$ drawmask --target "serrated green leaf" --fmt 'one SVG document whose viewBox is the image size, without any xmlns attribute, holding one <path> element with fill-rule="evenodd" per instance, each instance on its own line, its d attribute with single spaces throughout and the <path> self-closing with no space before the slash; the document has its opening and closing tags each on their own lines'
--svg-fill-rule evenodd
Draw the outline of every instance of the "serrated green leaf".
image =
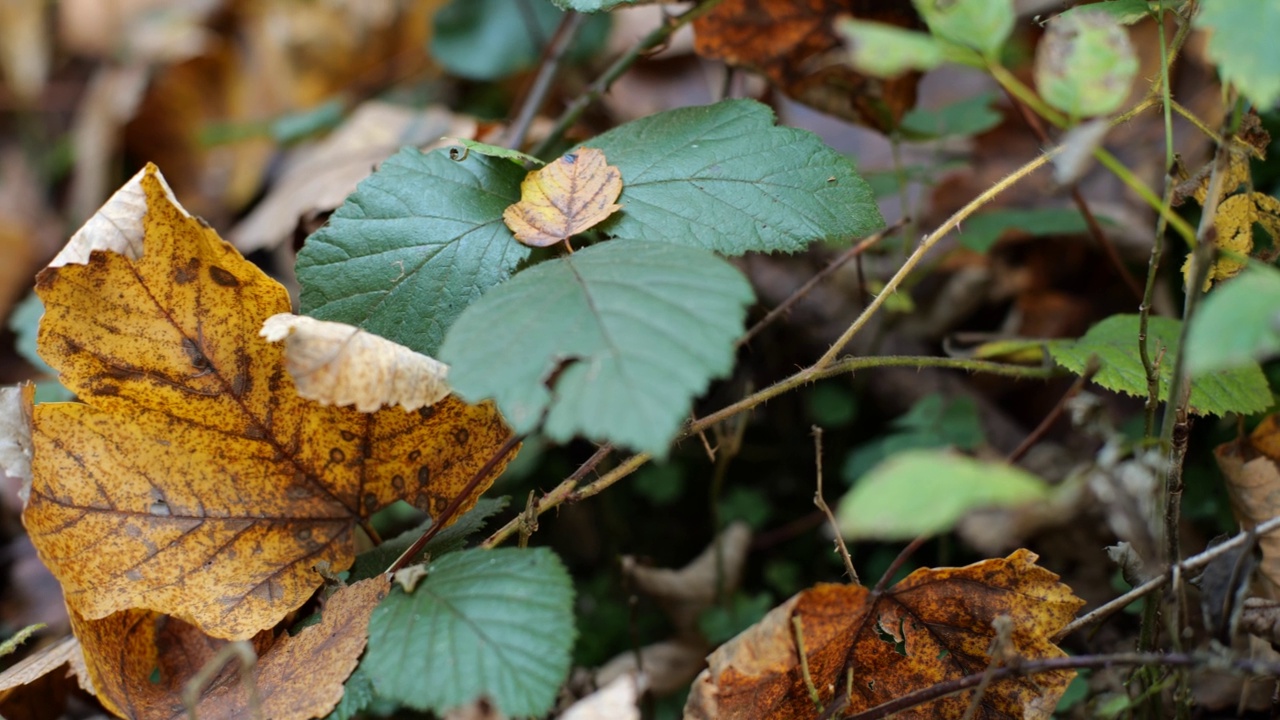
<svg viewBox="0 0 1280 720">
<path fill-rule="evenodd" d="M 1158 2 L 1153 2 L 1149 0 L 1105 0 L 1101 2 L 1077 6 L 1064 11 L 1059 15 L 1067 15 L 1080 12 L 1093 11 L 1099 11 L 1109 13 L 1119 23 L 1129 25 L 1149 16 L 1162 5 L 1167 9 L 1173 9 L 1184 3 L 1186 0 L 1162 0 Z"/>
<path fill-rule="evenodd" d="M 1028 210 L 998 210 L 981 213 L 966 220 L 958 230 L 958 237 L 960 244 L 977 252 L 984 253 L 990 250 L 1007 230 L 1018 229 L 1034 236 L 1088 233 L 1088 224 L 1077 209 L 1048 209 Z M 1105 226 L 1113 224 L 1109 219 L 1100 217 L 1099 222 Z"/>
<path fill-rule="evenodd" d="M 929 140 L 953 136 L 976 135 L 990 130 L 1001 123 L 1004 115 L 990 107 L 997 97 L 993 92 L 980 94 L 935 110 L 913 109 L 903 116 L 898 128 L 908 140 Z"/>
<path fill-rule="evenodd" d="M 937 40 L 928 34 L 888 24 L 852 18 L 837 21 L 836 30 L 844 38 L 849 49 L 849 64 L 858 71 L 875 77 L 892 78 L 913 70 L 922 71 L 933 69 L 945 60 L 943 48 Z"/>
<path fill-rule="evenodd" d="M 1280 1 L 1248 2 L 1216 0 L 1202 3 L 1194 20 L 1194 26 L 1210 31 L 1207 44 L 1207 55 L 1216 63 L 1223 78 L 1232 83 L 1261 110 L 1273 106 L 1280 98 L 1280 75 L 1275 71 L 1280 65 L 1280 45 L 1275 40 L 1280 34 Z"/>
<path fill-rule="evenodd" d="M 1037 89 L 1046 102 L 1074 118 L 1107 114 L 1116 110 L 1128 96 L 1138 69 L 1138 59 L 1126 31 L 1108 12 L 1092 11 L 1055 16 L 1047 25 L 1047 31 L 1037 47 L 1034 74 Z"/>
<path fill-rule="evenodd" d="M 450 148 L 449 152 L 450 158 L 456 161 L 462 161 L 470 152 L 475 152 L 485 156 L 503 158 L 519 164 L 523 167 L 525 163 L 541 166 L 547 164 L 538 158 L 516 150 L 464 138 L 448 137 L 444 139 L 455 145 L 459 145 L 462 149 Z"/>
<path fill-rule="evenodd" d="M 516 717 L 541 716 L 550 709 L 567 674 L 574 640 L 572 581 L 561 562 L 549 548 L 528 549 L 469 550 L 443 556 L 427 565 L 428 575 L 410 596 L 396 586 L 374 611 L 370 622 L 368 647 L 361 665 L 372 679 L 378 695 L 422 711 L 443 712 L 485 696 L 505 715 Z"/>
<path fill-rule="evenodd" d="M 975 49 L 988 55 L 995 55 L 1002 47 L 1012 31 L 1016 14 L 1013 5 L 1013 0 L 913 0 L 914 5 L 934 35 L 954 43 Z"/>
<path fill-rule="evenodd" d="M 471 510 L 465 513 L 452 524 L 444 528 L 424 546 L 418 557 L 428 556 L 434 558 L 459 550 L 464 546 L 468 537 L 484 528 L 489 518 L 507 507 L 508 497 L 494 498 L 481 498 Z M 433 522 L 429 519 L 418 526 L 384 542 L 377 546 L 358 555 L 349 571 L 347 582 L 351 584 L 383 572 L 431 526 Z"/>
<path fill-rule="evenodd" d="M 1280 354 L 1280 271 L 1272 266 L 1252 263 L 1237 277 L 1210 293 L 1192 319 L 1187 349 L 1188 370 L 1194 377 L 1206 372 L 1251 364 Z"/>
<path fill-rule="evenodd" d="M 375 698 L 375 690 L 371 679 L 361 666 L 357 666 L 344 684 L 344 693 L 338 705 L 324 720 L 350 720 L 368 708 Z"/>
<path fill-rule="evenodd" d="M 742 332 L 745 309 L 753 297 L 750 285 L 731 264 L 702 249 L 635 240 L 613 240 L 536 265 L 493 290 L 467 309 L 453 326 L 439 354 L 451 367 L 449 382 L 457 394 L 471 402 L 493 397 L 509 424 L 518 433 L 530 433 L 545 415 L 544 434 L 561 443 L 578 435 L 663 456 L 698 394 L 704 391 L 711 379 L 729 373 L 734 359 L 733 340 Z"/>
<path fill-rule="evenodd" d="M 869 234 L 884 224 L 869 187 L 858 175 L 853 163 L 808 131 L 776 126 L 772 110 L 753 100 L 727 100 L 712 105 L 671 110 L 627 123 L 586 142 L 584 146 L 603 150 L 609 163 L 619 168 L 623 177 L 622 210 L 598 227 L 614 237 L 701 247 L 732 256 L 751 251 L 799 251 L 815 240 L 846 241 Z"/>
<path fill-rule="evenodd" d="M 430 52 L 452 74 L 474 80 L 496 80 L 535 67 L 543 51 L 536 41 L 546 42 L 553 37 L 564 13 L 544 0 L 523 2 L 525 12 L 513 6 L 512 0 L 453 0 L 434 14 Z M 603 48 L 610 24 L 608 14 L 587 18 L 567 53 L 567 57 L 572 63 L 591 56 Z"/>
<path fill-rule="evenodd" d="M 1051 490 L 1038 478 L 1014 466 L 999 462 L 986 462 L 938 450 L 909 450 L 893 456 L 876 466 L 840 501 L 836 515 L 841 534 L 850 539 L 904 540 L 948 531 L 967 513 L 980 508 L 1017 505 L 1045 499 Z"/>
<path fill-rule="evenodd" d="M 1104 388 L 1136 396 L 1146 396 L 1147 383 L 1138 348 L 1139 317 L 1133 313 L 1112 316 L 1095 325 L 1079 340 L 1058 340 L 1045 343 L 1049 353 L 1058 364 L 1075 373 L 1082 373 L 1091 356 L 1097 356 L 1101 365 L 1093 381 Z M 1196 414 L 1223 415 L 1229 413 L 1249 414 L 1262 411 L 1271 404 L 1271 395 L 1266 379 L 1256 362 L 1233 369 L 1206 373 L 1191 379 L 1190 410 Z M 1181 329 L 1181 320 L 1151 316 L 1148 327 L 1149 348 L 1153 358 L 1159 357 L 1159 389 L 1161 401 L 1166 401 L 1173 372 L 1174 357 Z"/>
<path fill-rule="evenodd" d="M 301 312 L 317 318 L 354 325 L 433 357 L 454 319 L 485 290 L 505 279 L 530 252 L 529 248 L 515 241 L 502 219 L 504 208 L 518 200 L 525 171 L 509 161 L 473 154 L 461 161 L 452 160 L 444 149 L 425 154 L 407 147 L 383 163 L 306 243 L 297 258 L 296 270 L 301 289 Z"/>
</svg>

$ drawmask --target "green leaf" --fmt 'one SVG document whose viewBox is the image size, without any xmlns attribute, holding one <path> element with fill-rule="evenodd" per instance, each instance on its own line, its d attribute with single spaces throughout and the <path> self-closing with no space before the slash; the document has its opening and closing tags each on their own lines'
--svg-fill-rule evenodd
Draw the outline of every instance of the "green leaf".
<svg viewBox="0 0 1280 720">
<path fill-rule="evenodd" d="M 1106 0 L 1086 5 L 1080 5 L 1064 11 L 1059 15 L 1067 15 L 1082 12 L 1098 11 L 1109 13 L 1118 23 L 1129 25 L 1149 16 L 1161 5 L 1166 9 L 1173 9 L 1185 3 L 1185 0 L 1162 0 L 1158 2 L 1152 2 L 1148 0 Z"/>
<path fill-rule="evenodd" d="M 1139 317 L 1135 314 L 1113 315 L 1095 325 L 1081 339 L 1049 341 L 1045 346 L 1058 364 L 1077 374 L 1082 373 L 1091 356 L 1097 356 L 1101 365 L 1093 381 L 1106 389 L 1136 396 L 1146 396 L 1147 383 L 1138 348 Z M 1249 414 L 1262 411 L 1271 404 L 1271 394 L 1265 378 L 1257 362 L 1233 369 L 1206 373 L 1191 379 L 1190 410 L 1196 414 L 1223 415 L 1229 413 Z M 1151 357 L 1159 359 L 1159 400 L 1167 401 L 1181 324 L 1178 319 L 1151 316 L 1148 327 L 1148 339 Z"/>
<path fill-rule="evenodd" d="M 27 626 L 21 629 L 13 635 L 0 643 L 0 658 L 12 653 L 23 643 L 37 632 L 47 626 L 42 623 Z"/>
<path fill-rule="evenodd" d="M 1059 15 L 1049 21 L 1046 33 L 1037 47 L 1034 75 L 1037 88 L 1046 102 L 1074 118 L 1109 114 L 1118 108 L 1128 96 L 1138 69 L 1138 59 L 1126 31 L 1109 13 L 1098 11 Z"/>
<path fill-rule="evenodd" d="M 15 306 L 8 320 L 8 327 L 16 336 L 15 348 L 18 354 L 42 375 L 50 379 L 36 381 L 35 402 L 65 402 L 73 399 L 75 395 L 57 380 L 58 373 L 43 360 L 37 349 L 37 334 L 40 320 L 44 312 L 42 301 L 33 291 Z"/>
<path fill-rule="evenodd" d="M 657 2 L 660 0 L 551 0 L 555 5 L 563 10 L 571 10 L 586 13 L 596 13 L 611 10 L 619 7 Z"/>
<path fill-rule="evenodd" d="M 619 167 L 623 178 L 622 209 L 598 227 L 616 237 L 701 247 L 732 256 L 751 251 L 799 251 L 815 240 L 846 241 L 869 234 L 884 224 L 869 187 L 858 175 L 852 162 L 808 131 L 776 126 L 772 110 L 752 100 L 727 100 L 712 105 L 676 109 L 624 124 L 584 144 L 604 151 L 609 164 Z"/>
<path fill-rule="evenodd" d="M 301 286 L 301 312 L 319 319 L 352 324 L 433 357 L 451 324 L 461 311 L 487 289 L 505 279 L 530 252 L 529 248 L 515 241 L 502 219 L 504 208 L 519 200 L 524 170 L 507 161 L 474 154 L 461 161 L 452 161 L 444 149 L 425 154 L 407 147 L 383 163 L 306 243 L 298 256 L 296 270 Z"/>
<path fill-rule="evenodd" d="M 929 140 L 953 136 L 964 136 L 980 134 L 997 126 L 1003 119 L 1003 115 L 991 107 L 997 96 L 988 92 L 952 104 L 936 110 L 913 109 L 904 115 L 898 127 L 908 140 Z"/>
<path fill-rule="evenodd" d="M 954 43 L 975 49 L 987 55 L 995 55 L 1003 46 L 1013 29 L 1015 14 L 1012 0 L 913 0 L 914 5 L 934 35 Z"/>
<path fill-rule="evenodd" d="M 425 556 L 435 558 L 462 549 L 469 537 L 484 528 L 489 518 L 507 507 L 508 497 L 495 498 L 481 498 L 472 509 L 461 516 L 452 524 L 442 530 L 424 546 L 418 558 Z M 433 522 L 429 519 L 419 525 L 357 556 L 347 578 L 348 585 L 383 572 L 429 528 Z"/>
<path fill-rule="evenodd" d="M 988 252 L 1006 231 L 1012 229 L 1021 230 L 1033 236 L 1087 233 L 1088 226 L 1083 216 L 1076 209 L 1036 209 L 1032 210 L 998 210 L 981 213 L 966 220 L 958 231 L 959 242 L 964 246 L 980 253 Z M 1105 226 L 1112 224 L 1110 220 L 1099 217 L 1099 222 Z"/>
<path fill-rule="evenodd" d="M 753 300 L 750 285 L 731 264 L 702 249 L 634 240 L 614 240 L 536 265 L 496 288 L 466 310 L 452 328 L 439 354 L 451 367 L 449 382 L 457 394 L 471 402 L 493 397 L 510 425 L 519 434 L 533 431 L 545 414 L 544 434 L 559 443 L 578 435 L 663 456 L 689 411 L 692 399 L 705 390 L 710 380 L 728 374 L 734 362 L 733 340 L 742 332 L 746 306 Z"/>
<path fill-rule="evenodd" d="M 849 453 L 842 468 L 842 478 L 851 485 L 885 459 L 906 450 L 953 447 L 965 450 L 975 449 L 985 441 L 975 402 L 969 397 L 944 398 L 941 394 L 933 393 L 917 401 L 908 412 L 893 420 L 894 433 L 862 444 Z"/>
<path fill-rule="evenodd" d="M 375 690 L 371 679 L 364 670 L 362 663 L 353 671 L 344 684 L 344 693 L 338 705 L 324 720 L 350 720 L 366 710 L 375 698 Z"/>
<path fill-rule="evenodd" d="M 1280 46 L 1275 40 L 1280 34 L 1280 2 L 1234 2 L 1217 0 L 1200 4 L 1199 11 L 1194 20 L 1194 26 L 1210 31 L 1207 44 L 1207 55 L 1216 63 L 1223 78 L 1233 84 L 1261 110 L 1272 107 L 1280 98 L 1280 75 L 1275 71 L 1280 65 Z"/>
<path fill-rule="evenodd" d="M 1280 354 L 1280 271 L 1272 266 L 1252 263 L 1237 277 L 1210 293 L 1192 319 L 1187 348 L 1188 370 L 1194 377 L 1206 372 L 1248 365 Z"/>
<path fill-rule="evenodd" d="M 837 22 L 836 31 L 844 38 L 849 50 L 849 64 L 863 74 L 884 78 L 893 78 L 913 70 L 922 71 L 933 69 L 946 60 L 942 45 L 930 35 L 888 24 L 847 17 Z"/>
<path fill-rule="evenodd" d="M 911 450 L 893 456 L 874 468 L 840 501 L 836 514 L 841 533 L 848 539 L 904 540 L 948 531 L 968 512 L 985 507 L 1012 506 L 1047 499 L 1050 489 L 1038 478 L 1016 467 L 1000 462 L 985 462 L 939 450 Z"/>
<path fill-rule="evenodd" d="M 548 42 L 554 35 L 564 13 L 544 0 L 530 0 L 522 4 L 527 12 L 513 6 L 512 0 L 454 0 L 434 14 L 434 28 L 430 45 L 431 54 L 452 74 L 474 80 L 496 80 L 536 66 L 543 48 L 535 41 Z M 609 15 L 598 15 L 587 19 L 567 53 L 569 61 L 576 62 L 592 56 L 602 49 L 610 24 Z"/>
<path fill-rule="evenodd" d="M 449 148 L 449 157 L 457 162 L 463 160 L 472 152 L 487 156 L 507 159 L 518 164 L 523 168 L 525 163 L 541 166 L 547 163 L 533 156 L 516 150 L 463 138 L 453 137 L 444 138 L 454 145 L 460 145 L 462 149 L 454 148 Z"/>
<path fill-rule="evenodd" d="M 762 619 L 775 604 L 771 595 L 766 592 L 750 595 L 737 591 L 728 604 L 720 603 L 706 609 L 697 618 L 698 628 L 704 638 L 713 646 L 720 645 L 744 631 Z"/>
<path fill-rule="evenodd" d="M 361 665 L 372 679 L 378 695 L 418 710 L 440 713 L 486 696 L 504 715 L 516 717 L 540 716 L 549 711 L 568 672 L 574 637 L 572 580 L 555 554 L 547 548 L 517 549 L 472 550 L 449 554 L 427 565 L 427 576 L 410 596 L 397 586 L 374 611 L 370 621 L 368 647 Z"/>
</svg>

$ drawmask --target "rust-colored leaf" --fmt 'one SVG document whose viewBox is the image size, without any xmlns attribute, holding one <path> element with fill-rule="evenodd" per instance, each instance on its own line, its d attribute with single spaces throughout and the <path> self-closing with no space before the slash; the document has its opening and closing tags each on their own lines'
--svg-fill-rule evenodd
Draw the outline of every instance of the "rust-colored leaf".
<svg viewBox="0 0 1280 720">
<path fill-rule="evenodd" d="M 1249 437 L 1221 444 L 1215 450 L 1215 457 L 1225 479 L 1233 513 L 1243 529 L 1249 529 L 1264 521 L 1280 514 L 1280 415 L 1273 414 L 1264 418 Z M 1271 587 L 1273 592 L 1280 592 L 1280 531 L 1273 531 L 1258 538 L 1258 545 L 1262 555 L 1259 571 L 1262 577 Z"/>
<path fill-rule="evenodd" d="M 503 214 L 504 221 L 521 243 L 536 247 L 546 247 L 565 240 L 598 224 L 621 208 L 616 202 L 622 190 L 621 174 L 617 167 L 608 165 L 604 153 L 597 149 L 581 148 L 529 173 L 521 184 L 521 200 L 507 208 Z"/>
<path fill-rule="evenodd" d="M 44 404 L 34 410 L 33 486 L 23 520 L 41 557 L 62 583 L 68 604 L 90 621 L 133 607 L 173 615 L 218 638 L 245 639 L 302 605 L 323 580 L 313 568 L 322 561 L 338 572 L 353 561 L 356 524 L 400 498 L 436 515 L 451 501 L 510 435 L 494 406 L 468 406 L 452 396 L 414 414 L 393 407 L 369 414 L 300 399 L 285 368 L 282 348 L 257 337 L 264 319 L 290 309 L 287 292 L 174 202 L 153 165 L 136 177 L 141 253 L 132 257 L 108 251 L 93 251 L 85 264 L 52 265 L 39 275 L 37 290 L 47 307 L 38 338 L 43 356 L 85 403 Z"/>
<path fill-rule="evenodd" d="M 805 682 L 797 648 L 795 619 L 799 622 L 809 672 L 823 706 L 841 703 L 843 714 L 858 712 L 938 683 L 982 672 L 991 662 L 987 654 L 996 633 L 992 623 L 1001 615 L 1009 616 L 1013 630 L 1007 652 L 1026 658 L 1060 657 L 1065 654 L 1048 639 L 1069 622 L 1083 603 L 1052 573 L 1034 564 L 1037 555 L 1020 549 L 1007 558 L 987 560 L 963 568 L 919 569 L 878 597 L 862 586 L 825 584 L 805 590 L 769 613 L 763 620 L 710 655 L 708 668 L 694 683 L 685 718 L 813 718 L 817 713 Z M 983 696 L 978 717 L 1047 717 L 1075 673 L 1068 670 L 992 681 Z M 962 717 L 973 695 L 962 692 L 909 710 L 894 717 L 921 718 Z"/>
<path fill-rule="evenodd" d="M 72 624 L 83 648 L 86 668 L 101 703 L 115 714 L 139 720 L 188 718 L 182 695 L 192 678 L 210 663 L 223 662 L 223 666 L 203 688 L 195 710 L 202 720 L 249 717 L 256 701 L 262 718 L 303 720 L 328 714 L 343 696 L 343 683 L 354 669 L 367 641 L 369 616 L 390 587 L 386 576 L 380 575 L 338 590 L 325 603 L 320 622 L 293 635 L 262 632 L 251 643 L 257 657 L 250 671 L 257 699 L 247 689 L 240 660 L 234 657 L 217 657 L 228 642 L 208 637 L 189 624 L 145 610 L 129 610 L 98 620 L 87 620 L 72 612 Z"/>
<path fill-rule="evenodd" d="M 835 19 L 842 14 L 916 29 L 923 26 L 909 2 L 888 3 L 877 0 L 724 0 L 705 16 L 694 21 L 697 54 L 761 72 L 787 95 L 819 109 L 888 132 L 915 103 L 919 73 L 909 73 L 889 81 L 865 77 L 844 64 L 825 61 L 823 56 L 839 48 L 843 42 L 833 29 Z"/>
</svg>

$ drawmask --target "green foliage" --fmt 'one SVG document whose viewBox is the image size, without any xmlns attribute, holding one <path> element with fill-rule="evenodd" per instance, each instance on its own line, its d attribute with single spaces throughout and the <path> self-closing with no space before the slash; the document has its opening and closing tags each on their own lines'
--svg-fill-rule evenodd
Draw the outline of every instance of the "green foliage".
<svg viewBox="0 0 1280 720">
<path fill-rule="evenodd" d="M 807 415 L 813 424 L 826 428 L 837 428 L 850 424 L 857 415 L 857 399 L 849 385 L 838 382 L 823 382 L 814 385 L 804 391 L 804 399 Z"/>
<path fill-rule="evenodd" d="M 1152 2 L 1148 0 L 1103 0 L 1105 1 L 1084 5 L 1079 5 L 1064 11 L 1060 15 L 1066 15 L 1082 12 L 1092 12 L 1097 11 L 1104 12 L 1110 15 L 1120 24 L 1129 25 L 1149 16 L 1161 5 L 1166 9 L 1172 9 L 1184 3 L 1186 0 L 1160 0 L 1160 2 Z"/>
<path fill-rule="evenodd" d="M 503 147 L 464 138 L 449 138 L 450 142 L 461 147 L 461 149 L 450 149 L 450 159 L 463 160 L 470 153 L 474 152 L 485 156 L 503 158 L 513 162 L 524 168 L 527 164 L 537 166 L 545 165 L 545 162 L 535 157 L 519 151 Z"/>
<path fill-rule="evenodd" d="M 734 594 L 728 603 L 714 606 L 704 611 L 698 618 L 698 627 L 704 638 L 713 646 L 726 642 L 763 618 L 774 605 L 773 597 L 768 592 L 751 595 L 739 592 Z"/>
<path fill-rule="evenodd" d="M 1209 294 L 1192 319 L 1187 348 L 1188 371 L 1193 375 L 1240 366 L 1247 366 L 1280 354 L 1280 271 L 1272 266 L 1255 263 L 1246 268 L 1240 275 Z"/>
<path fill-rule="evenodd" d="M 463 514 L 452 524 L 442 530 L 426 544 L 415 561 L 423 557 L 435 558 L 462 549 L 469 537 L 483 529 L 489 518 L 508 507 L 508 497 L 495 498 L 481 498 L 471 510 Z M 377 546 L 358 555 L 349 571 L 347 583 L 353 583 L 382 573 L 429 528 L 433 522 L 429 519 L 420 525 L 389 539 Z"/>
<path fill-rule="evenodd" d="M 471 305 L 453 326 L 439 354 L 451 366 L 450 383 L 460 396 L 472 402 L 493 397 L 515 432 L 530 433 L 545 418 L 544 433 L 559 443 L 578 435 L 663 456 L 688 412 L 693 398 L 707 388 L 710 379 L 728 374 L 734 359 L 733 340 L 741 333 L 746 307 L 754 298 L 749 284 L 734 267 L 709 252 L 697 248 L 632 240 L 615 240 L 531 267 Z"/>
<path fill-rule="evenodd" d="M 8 327 L 16 336 L 15 348 L 18 354 L 42 375 L 51 379 L 36 381 L 35 402 L 65 402 L 73 399 L 74 395 L 56 379 L 58 373 L 41 358 L 37 350 L 36 342 L 40 319 L 45 311 L 39 296 L 32 292 L 15 306 L 8 320 Z"/>
<path fill-rule="evenodd" d="M 661 463 L 659 464 L 648 464 L 635 473 L 633 484 L 637 493 L 649 500 L 652 504 L 660 506 L 673 503 L 682 495 L 686 483 L 684 466 L 676 463 Z"/>
<path fill-rule="evenodd" d="M 442 149 L 425 154 L 407 147 L 383 163 L 332 216 L 327 225 L 310 237 L 298 256 L 296 270 L 301 288 L 301 312 L 313 317 L 355 325 L 429 355 L 435 355 L 447 329 L 466 306 L 488 288 L 504 280 L 531 250 L 515 240 L 501 218 L 505 208 L 519 199 L 519 185 L 526 172 L 509 161 L 473 154 L 458 162 Z"/>
<path fill-rule="evenodd" d="M 547 548 L 526 549 L 469 550 L 446 555 L 426 566 L 428 574 L 411 595 L 396 586 L 375 610 L 370 621 L 368 648 L 361 665 L 371 678 L 378 695 L 421 711 L 442 712 L 484 696 L 507 716 L 540 716 L 550 709 L 567 674 L 574 638 L 572 581 L 557 556 Z"/>
<path fill-rule="evenodd" d="M 847 241 L 869 234 L 884 224 L 869 187 L 858 175 L 852 162 L 806 131 L 776 126 L 772 110 L 752 100 L 728 100 L 707 106 L 676 109 L 624 124 L 583 144 L 603 151 L 609 163 L 618 167 L 623 178 L 622 209 L 599 227 L 615 237 L 695 246 L 734 256 L 751 250 L 797 252 L 816 240 Z"/>
<path fill-rule="evenodd" d="M 946 55 L 943 45 L 930 35 L 883 23 L 852 18 L 844 18 L 837 22 L 836 29 L 844 37 L 849 50 L 849 63 L 859 71 L 875 77 L 892 78 L 913 70 L 922 71 L 933 69 L 944 62 Z"/>
<path fill-rule="evenodd" d="M 373 702 L 376 696 L 372 680 L 361 666 L 357 666 L 344 685 L 344 693 L 338 705 L 324 720 L 350 720 L 366 710 Z"/>
<path fill-rule="evenodd" d="M 452 74 L 474 80 L 497 80 L 534 67 L 543 49 L 534 43 L 536 38 L 548 39 L 553 36 L 563 13 L 545 0 L 531 0 L 523 3 L 526 13 L 513 6 L 513 0 L 453 0 L 434 15 L 434 29 L 430 46 L 431 54 Z M 607 14 L 588 18 L 568 54 L 571 60 L 586 58 L 600 51 L 610 23 Z"/>
<path fill-rule="evenodd" d="M 1136 396 L 1146 396 L 1147 383 L 1138 348 L 1139 317 L 1133 313 L 1111 316 L 1095 325 L 1079 340 L 1053 340 L 1045 345 L 1058 364 L 1076 373 L 1083 372 L 1092 355 L 1097 357 L 1101 367 L 1093 381 L 1104 388 Z M 1271 395 L 1265 378 L 1256 361 L 1233 369 L 1204 373 L 1193 378 L 1190 384 L 1190 410 L 1197 414 L 1223 415 L 1227 413 L 1251 414 L 1264 410 L 1270 403 Z M 1152 316 L 1147 329 L 1151 358 L 1159 358 L 1159 399 L 1166 402 L 1173 371 L 1173 360 L 1181 330 L 1181 320 Z"/>
<path fill-rule="evenodd" d="M 1201 3 L 1194 22 L 1197 27 L 1210 31 L 1206 53 L 1216 63 L 1223 78 L 1233 84 L 1249 99 L 1261 109 L 1269 108 L 1280 99 L 1280 75 L 1275 71 L 1280 65 L 1280 45 L 1275 41 L 1280 35 L 1280 4 L 1273 1 L 1257 2 L 1233 2 L 1219 0 Z"/>
<path fill-rule="evenodd" d="M 1087 223 L 1078 210 L 1045 208 L 1029 210 L 997 210 L 980 213 L 965 221 L 959 231 L 958 239 L 962 245 L 978 252 L 985 253 L 993 247 L 1006 230 L 1017 229 L 1034 236 L 1083 233 L 1089 232 Z M 1105 225 L 1111 221 L 1099 217 L 1099 222 Z"/>
<path fill-rule="evenodd" d="M 913 0 L 914 5 L 935 36 L 959 45 L 972 48 L 991 57 L 998 53 L 1011 33 L 1016 15 L 1012 0 Z"/>
<path fill-rule="evenodd" d="M 1003 119 L 1003 115 L 991 107 L 997 96 L 993 93 L 981 93 L 973 97 L 961 100 L 936 110 L 913 109 L 905 114 L 898 128 L 908 140 L 929 140 L 955 136 L 964 136 L 980 134 L 997 126 Z"/>
<path fill-rule="evenodd" d="M 1107 114 L 1116 111 L 1128 96 L 1138 69 L 1138 59 L 1126 32 L 1111 14 L 1100 12 L 1080 12 L 1057 16 L 1050 21 L 1048 31 L 1036 49 L 1035 78 L 1037 88 L 1046 102 L 1074 118 Z"/>
<path fill-rule="evenodd" d="M 852 484 L 877 465 L 890 456 L 912 449 L 955 447 L 964 450 L 973 450 L 984 442 L 981 425 L 976 406 L 971 398 L 957 397 L 949 401 L 939 394 L 931 394 L 918 401 L 908 412 L 894 420 L 891 426 L 894 430 L 890 435 L 870 441 L 851 452 L 844 463 L 841 474 L 845 481 Z"/>
<path fill-rule="evenodd" d="M 909 450 L 895 455 L 875 467 L 841 500 L 836 513 L 841 533 L 848 539 L 907 540 L 922 535 L 930 535 L 950 530 L 958 520 L 970 511 L 986 507 L 1013 506 L 1047 498 L 1050 489 L 1038 478 L 1016 467 L 1002 463 L 981 461 L 939 450 Z"/>
<path fill-rule="evenodd" d="M 762 529 L 773 514 L 769 498 L 760 488 L 736 486 L 727 491 L 717 504 L 720 521 L 725 524 L 738 520 L 743 521 L 754 530 L 758 531 Z"/>
</svg>

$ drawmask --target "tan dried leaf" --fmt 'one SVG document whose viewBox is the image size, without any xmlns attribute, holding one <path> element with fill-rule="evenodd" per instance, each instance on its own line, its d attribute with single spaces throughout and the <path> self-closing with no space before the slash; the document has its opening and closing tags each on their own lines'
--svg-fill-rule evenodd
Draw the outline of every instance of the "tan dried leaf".
<svg viewBox="0 0 1280 720">
<path fill-rule="evenodd" d="M 529 173 L 521 185 L 521 200 L 504 210 L 503 219 L 520 242 L 535 247 L 546 247 L 565 240 L 598 224 L 622 207 L 615 202 L 622 191 L 621 173 L 617 167 L 608 165 L 603 151 L 591 148 L 583 148 L 565 155 L 544 167 Z"/>
</svg>

